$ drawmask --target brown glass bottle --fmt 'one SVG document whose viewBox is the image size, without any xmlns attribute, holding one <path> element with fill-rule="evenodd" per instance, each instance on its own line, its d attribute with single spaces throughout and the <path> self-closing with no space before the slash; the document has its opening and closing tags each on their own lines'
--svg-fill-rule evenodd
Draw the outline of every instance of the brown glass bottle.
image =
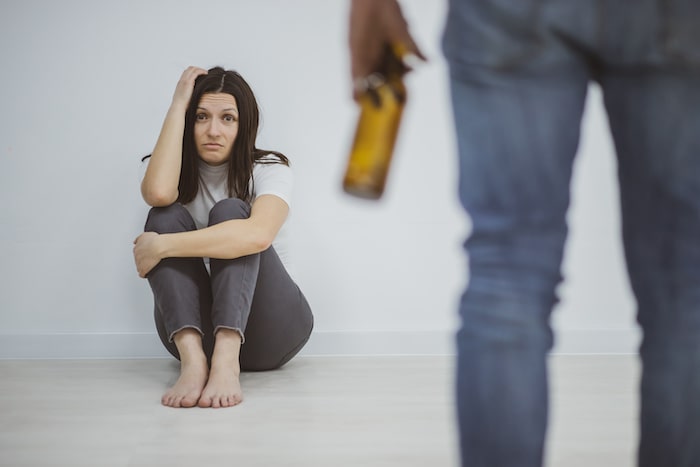
<svg viewBox="0 0 700 467">
<path fill-rule="evenodd" d="M 369 199 L 379 199 L 383 194 L 404 106 L 407 95 L 403 77 L 407 69 L 401 59 L 401 54 L 397 47 L 391 48 L 387 47 L 381 70 L 368 77 L 366 89 L 359 97 L 360 114 L 343 182 L 344 191 L 352 195 Z"/>
</svg>

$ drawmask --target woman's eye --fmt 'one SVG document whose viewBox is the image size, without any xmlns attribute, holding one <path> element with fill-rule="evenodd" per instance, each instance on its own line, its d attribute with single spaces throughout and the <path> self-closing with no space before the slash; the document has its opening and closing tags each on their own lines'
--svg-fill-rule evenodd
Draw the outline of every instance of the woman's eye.
<svg viewBox="0 0 700 467">
<path fill-rule="evenodd" d="M 202 113 L 199 113 L 195 115 L 196 120 L 201 121 L 206 120 L 207 117 L 206 114 Z"/>
<path fill-rule="evenodd" d="M 234 116 L 232 115 L 225 115 L 224 118 L 225 121 L 228 122 L 235 122 L 236 120 Z"/>
</svg>

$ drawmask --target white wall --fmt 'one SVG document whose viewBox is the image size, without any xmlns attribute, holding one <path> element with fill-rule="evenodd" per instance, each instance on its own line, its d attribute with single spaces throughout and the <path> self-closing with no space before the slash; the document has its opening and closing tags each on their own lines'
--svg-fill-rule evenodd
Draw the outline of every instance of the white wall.
<svg viewBox="0 0 700 467">
<path fill-rule="evenodd" d="M 0 196 L 0 357 L 120 357 L 164 355 L 153 329 L 151 295 L 146 282 L 136 276 L 131 256 L 131 243 L 142 227 L 147 210 L 138 193 L 139 158 L 152 150 L 179 74 L 187 65 L 222 66 L 240 71 L 252 85 L 264 114 L 259 146 L 282 151 L 291 158 L 297 179 L 293 211 L 293 245 L 299 281 L 315 311 L 316 329 L 306 354 L 452 353 L 452 333 L 457 324 L 456 308 L 466 275 L 460 244 L 468 226 L 456 201 L 456 165 L 444 62 L 438 49 L 445 5 L 421 0 L 404 0 L 404 8 L 415 34 L 431 60 L 408 77 L 410 98 L 387 194 L 379 204 L 351 199 L 338 189 L 357 113 L 350 98 L 346 46 L 347 2 L 322 0 L 122 1 L 67 1 L 4 0 L 0 17 L 0 59 L 4 69 L 0 78 Z M 565 301 L 555 315 L 560 351 L 633 351 L 637 336 L 632 324 L 633 307 L 621 262 L 612 152 L 600 104 L 594 93 L 585 120 L 583 141 L 574 188 L 573 232 L 565 265 L 568 281 L 561 289 Z"/>
</svg>

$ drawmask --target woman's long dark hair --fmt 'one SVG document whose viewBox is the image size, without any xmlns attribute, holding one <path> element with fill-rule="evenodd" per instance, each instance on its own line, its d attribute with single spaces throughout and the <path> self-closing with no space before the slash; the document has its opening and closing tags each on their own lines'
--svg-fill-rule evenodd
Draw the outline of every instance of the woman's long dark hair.
<svg viewBox="0 0 700 467">
<path fill-rule="evenodd" d="M 191 202 L 197 195 L 199 188 L 199 158 L 194 139 L 194 124 L 198 106 L 203 95 L 213 93 L 227 93 L 235 98 L 239 113 L 238 130 L 228 161 L 228 188 L 229 196 L 238 198 L 248 202 L 252 200 L 253 188 L 251 184 L 254 163 L 278 163 L 289 165 L 288 158 L 279 152 L 255 148 L 259 122 L 259 109 L 254 95 L 248 83 L 237 72 L 214 66 L 206 75 L 201 75 L 196 79 L 191 99 L 185 115 L 185 121 L 182 154 L 182 164 L 178 188 L 179 194 L 177 201 L 183 204 Z M 275 157 L 264 157 L 272 154 Z"/>
</svg>

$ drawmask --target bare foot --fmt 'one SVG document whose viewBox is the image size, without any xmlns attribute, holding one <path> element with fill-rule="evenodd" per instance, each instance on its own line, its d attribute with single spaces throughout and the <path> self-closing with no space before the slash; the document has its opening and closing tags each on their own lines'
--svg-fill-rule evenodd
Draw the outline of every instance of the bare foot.
<svg viewBox="0 0 700 467">
<path fill-rule="evenodd" d="M 239 357 L 241 338 L 237 331 L 225 329 L 220 329 L 217 333 L 211 369 L 208 381 L 202 392 L 198 403 L 199 407 L 207 407 L 218 408 L 235 406 L 243 401 L 243 396 L 239 380 L 240 370 Z"/>
<path fill-rule="evenodd" d="M 213 367 L 211 371 L 209 379 L 202 393 L 198 403 L 199 407 L 207 407 L 218 408 L 235 406 L 243 401 L 243 396 L 240 384 L 238 372 L 229 367 L 221 368 Z"/>
<path fill-rule="evenodd" d="M 208 368 L 205 356 L 201 362 L 182 362 L 180 375 L 177 381 L 163 396 L 161 400 L 163 405 L 171 407 L 194 407 L 199 400 L 208 377 Z"/>
<path fill-rule="evenodd" d="M 180 355 L 181 364 L 180 375 L 175 384 L 162 396 L 161 403 L 166 406 L 173 407 L 194 407 L 198 402 L 207 381 L 209 371 L 206 357 L 203 350 L 201 336 L 196 329 L 186 328 L 175 334 L 173 340 L 177 347 Z"/>
</svg>

